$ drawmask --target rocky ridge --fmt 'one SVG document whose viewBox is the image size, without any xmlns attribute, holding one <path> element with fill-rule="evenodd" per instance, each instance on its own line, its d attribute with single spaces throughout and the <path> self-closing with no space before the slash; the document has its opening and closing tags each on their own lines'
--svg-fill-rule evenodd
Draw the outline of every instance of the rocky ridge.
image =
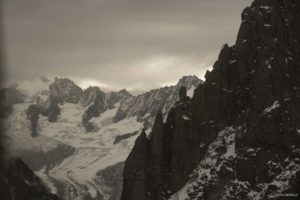
<svg viewBox="0 0 300 200">
<path fill-rule="evenodd" d="M 300 178 L 300 103 L 300 12 L 300 2 L 292 0 L 255 0 L 250 7 L 246 8 L 242 14 L 242 21 L 235 46 L 224 45 L 212 71 L 206 73 L 206 81 L 197 88 L 192 99 L 185 101 L 181 100 L 171 108 L 165 123 L 162 122 L 161 112 L 157 117 L 149 139 L 143 131 L 136 141 L 134 148 L 125 162 L 122 200 L 165 199 L 233 199 L 280 199 L 288 195 L 299 196 Z"/>
<path fill-rule="evenodd" d="M 189 92 L 189 96 L 193 95 L 194 90 L 198 85 L 204 82 L 195 76 L 185 76 L 180 79 L 176 85 L 172 86 L 168 86 L 161 88 L 152 90 L 143 94 L 133 97 L 129 98 L 125 101 L 122 102 L 114 119 L 115 123 L 116 122 L 123 119 L 127 117 L 137 116 L 138 121 L 144 121 L 146 127 L 151 127 L 153 123 L 155 116 L 158 111 L 162 111 L 164 117 L 170 109 L 174 104 L 175 102 L 179 100 L 179 90 L 182 86 L 186 87 Z"/>
<path fill-rule="evenodd" d="M 41 181 L 24 162 L 20 159 L 14 158 L 9 158 L 11 159 L 4 161 L 6 162 L 1 162 L 0 169 L 0 186 L 1 190 L 0 194 L 0 198 L 4 200 L 31 200 L 35 199 L 52 200 L 60 200 L 56 195 L 51 194 Z"/>
</svg>

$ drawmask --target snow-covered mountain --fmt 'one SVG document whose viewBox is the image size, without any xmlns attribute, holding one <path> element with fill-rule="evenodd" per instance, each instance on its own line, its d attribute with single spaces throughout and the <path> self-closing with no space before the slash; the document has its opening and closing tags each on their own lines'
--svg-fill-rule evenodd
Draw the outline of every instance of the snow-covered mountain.
<svg viewBox="0 0 300 200">
<path fill-rule="evenodd" d="M 135 97 L 125 90 L 117 92 L 104 93 L 99 87 L 91 87 L 83 90 L 71 80 L 66 78 L 60 79 L 35 79 L 33 83 L 14 85 L 13 91 L 17 94 L 22 94 L 20 100 L 11 103 L 11 112 L 4 116 L 4 131 L 9 141 L 9 147 L 14 154 L 20 157 L 40 177 L 53 193 L 64 199 L 119 199 L 122 187 L 122 180 L 123 164 L 135 142 L 139 132 L 153 120 L 156 113 L 161 110 L 165 113 L 178 99 L 179 90 L 181 86 L 186 86 L 191 96 L 193 91 L 202 81 L 193 75 L 182 78 L 177 85 L 153 90 Z M 139 102 L 139 109 L 134 109 L 135 105 L 128 102 Z M 125 115 L 121 118 L 117 117 L 121 111 Z M 32 86 L 39 83 L 42 87 Z M 122 111 L 126 105 L 128 110 Z M 7 92 L 2 92 L 6 98 Z"/>
<path fill-rule="evenodd" d="M 152 127 L 152 123 L 158 111 L 161 111 L 165 117 L 171 107 L 173 106 L 175 102 L 179 100 L 179 90 L 182 86 L 186 87 L 188 96 L 192 97 L 195 89 L 198 85 L 204 82 L 195 76 L 185 76 L 180 79 L 176 85 L 172 86 L 168 86 L 161 88 L 152 90 L 143 94 L 129 98 L 125 101 L 122 102 L 119 108 L 115 117 L 114 116 L 114 121 L 116 122 L 123 119 L 128 117 L 137 116 L 138 121 L 142 121 L 147 122 L 147 127 Z"/>
</svg>

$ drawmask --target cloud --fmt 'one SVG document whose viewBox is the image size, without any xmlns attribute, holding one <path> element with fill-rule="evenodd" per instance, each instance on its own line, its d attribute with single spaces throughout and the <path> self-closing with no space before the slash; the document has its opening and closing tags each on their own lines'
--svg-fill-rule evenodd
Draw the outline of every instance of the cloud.
<svg viewBox="0 0 300 200">
<path fill-rule="evenodd" d="M 206 69 L 212 65 L 216 59 L 222 45 L 227 42 L 233 45 L 240 22 L 240 14 L 243 8 L 250 4 L 250 0 L 212 0 L 208 1 L 200 0 L 99 0 L 10 0 L 3 3 L 4 16 L 3 20 L 4 28 L 5 47 L 8 76 L 12 79 L 22 79 L 38 75 L 64 76 L 81 80 L 94 80 L 99 83 L 103 83 L 112 88 L 135 88 L 144 89 L 153 88 L 165 82 L 174 82 L 182 76 L 188 74 L 195 74 L 203 77 Z"/>
</svg>

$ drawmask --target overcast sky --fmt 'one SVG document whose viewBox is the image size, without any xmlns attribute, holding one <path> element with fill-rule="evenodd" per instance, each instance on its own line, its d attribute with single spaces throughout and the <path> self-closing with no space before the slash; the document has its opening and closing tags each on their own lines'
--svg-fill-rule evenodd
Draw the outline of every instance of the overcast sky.
<svg viewBox="0 0 300 200">
<path fill-rule="evenodd" d="M 3 0 L 4 16 L 3 20 L 5 45 L 7 77 L 14 80 L 21 80 L 42 75 L 50 76 L 69 77 L 84 87 L 91 85 L 99 85 L 103 88 L 115 90 L 125 88 L 132 90 L 146 90 L 174 83 L 183 75 L 194 74 L 200 77 L 204 76 L 206 70 L 214 64 L 223 43 L 234 44 L 240 23 L 242 9 L 251 4 L 251 0 Z"/>
</svg>

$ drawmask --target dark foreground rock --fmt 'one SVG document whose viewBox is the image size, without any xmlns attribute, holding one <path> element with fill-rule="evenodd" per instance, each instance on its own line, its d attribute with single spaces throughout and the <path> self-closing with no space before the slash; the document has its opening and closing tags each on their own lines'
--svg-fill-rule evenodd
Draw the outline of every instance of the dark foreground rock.
<svg viewBox="0 0 300 200">
<path fill-rule="evenodd" d="M 186 184 L 182 191 L 188 199 L 260 199 L 270 199 L 275 196 L 284 196 L 288 194 L 299 194 L 300 148 L 300 14 L 300 2 L 292 0 L 255 0 L 250 7 L 246 8 L 242 14 L 242 22 L 235 45 L 231 47 L 224 45 L 212 71 L 206 73 L 206 82 L 198 86 L 191 100 L 184 98 L 185 94 L 184 89 L 180 90 L 180 100 L 169 112 L 166 123 L 163 123 L 159 113 L 149 138 L 143 132 L 138 138 L 132 151 L 125 162 L 122 200 L 141 200 L 148 199 L 157 200 L 169 198 Z"/>
<path fill-rule="evenodd" d="M 26 165 L 22 160 L 18 159 L 12 159 L 4 163 L 1 163 L 0 168 L 0 199 L 7 200 L 60 200 L 56 195 L 51 194 L 41 181 Z"/>
<path fill-rule="evenodd" d="M 109 200 L 119 200 L 121 195 L 122 189 L 122 182 L 123 178 L 122 174 L 124 165 L 124 162 L 120 162 L 120 163 L 115 164 L 104 169 L 98 172 L 97 173 L 96 180 L 98 180 L 102 182 L 104 182 L 105 185 L 111 188 L 111 194 L 112 194 Z"/>
</svg>

